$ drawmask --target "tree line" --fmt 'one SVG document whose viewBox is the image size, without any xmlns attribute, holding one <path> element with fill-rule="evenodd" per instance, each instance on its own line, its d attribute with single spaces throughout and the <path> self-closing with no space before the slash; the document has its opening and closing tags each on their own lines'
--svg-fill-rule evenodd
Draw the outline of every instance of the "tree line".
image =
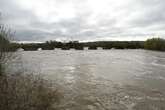
<svg viewBox="0 0 165 110">
<path fill-rule="evenodd" d="M 17 48 L 21 48 L 25 50 L 26 51 L 34 51 L 38 49 L 39 48 L 41 48 L 43 50 L 52 50 L 56 48 L 61 48 L 63 50 L 68 50 L 72 48 L 76 49 L 77 50 L 83 50 L 85 46 L 86 47 L 93 50 L 98 48 L 96 47 L 102 47 L 104 49 L 113 49 L 111 48 L 120 49 L 137 49 L 144 48 L 144 42 L 142 41 L 104 41 L 88 42 L 82 42 L 74 41 L 70 41 L 66 43 L 66 42 L 51 41 L 47 41 L 44 43 L 32 43 L 24 44 L 12 43 L 10 47 L 12 48 L 9 48 L 13 51 L 19 49 Z"/>
<path fill-rule="evenodd" d="M 16 43 L 11 43 L 10 45 L 10 49 L 11 51 L 15 51 L 20 48 L 24 49 L 26 51 L 35 51 L 39 48 L 41 48 L 43 50 L 52 50 L 56 48 L 61 48 L 63 50 L 68 50 L 72 48 L 76 49 L 77 50 L 83 50 L 85 46 L 92 50 L 98 49 L 96 48 L 98 47 L 102 47 L 104 49 L 113 49 L 111 48 L 118 49 L 143 49 L 154 50 L 165 51 L 165 39 L 159 38 L 150 38 L 152 39 L 148 39 L 145 41 L 104 41 L 86 42 L 73 41 L 65 42 L 51 41 L 47 41 L 44 43 L 20 43 L 22 44 Z"/>
</svg>

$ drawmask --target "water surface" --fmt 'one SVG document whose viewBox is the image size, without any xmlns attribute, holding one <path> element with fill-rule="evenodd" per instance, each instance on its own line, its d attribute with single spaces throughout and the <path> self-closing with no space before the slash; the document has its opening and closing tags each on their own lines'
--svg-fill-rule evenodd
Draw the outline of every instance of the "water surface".
<svg viewBox="0 0 165 110">
<path fill-rule="evenodd" d="M 57 109 L 62 110 L 165 110 L 165 53 L 161 52 L 148 51 L 144 50 L 91 50 L 83 51 L 69 50 L 65 51 L 61 50 L 54 50 L 50 51 L 25 51 L 20 53 L 22 58 L 23 67 L 29 70 L 36 72 L 42 73 L 47 78 L 55 81 L 60 87 L 61 91 L 64 95 L 62 102 Z"/>
</svg>

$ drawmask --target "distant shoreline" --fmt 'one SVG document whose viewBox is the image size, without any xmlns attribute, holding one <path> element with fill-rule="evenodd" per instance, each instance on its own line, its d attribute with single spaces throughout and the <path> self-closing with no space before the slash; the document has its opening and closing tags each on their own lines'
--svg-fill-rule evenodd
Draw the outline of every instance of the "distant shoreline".
<svg viewBox="0 0 165 110">
<path fill-rule="evenodd" d="M 44 43 L 11 43 L 14 45 L 11 47 L 15 47 L 16 49 L 21 48 L 26 51 L 27 51 L 31 50 L 29 51 L 46 50 L 52 50 L 61 48 L 59 49 L 64 50 L 68 50 L 72 49 L 79 50 L 95 50 L 99 49 L 97 50 L 103 49 L 107 50 L 108 49 L 143 49 L 144 41 L 104 41 L 88 42 L 71 41 L 70 41 L 66 43 L 64 42 L 52 41 L 48 41 Z"/>
<path fill-rule="evenodd" d="M 47 41 L 44 43 L 11 43 L 11 47 L 10 45 L 12 51 L 18 51 L 16 50 L 21 49 L 25 51 L 29 51 L 46 50 L 53 50 L 55 49 L 68 50 L 72 49 L 77 50 L 100 50 L 105 49 L 103 50 L 114 49 L 145 49 L 150 50 L 165 51 L 165 40 L 161 38 L 154 38 L 144 41 L 103 41 L 87 42 L 71 41 L 67 42 L 51 41 Z"/>
</svg>

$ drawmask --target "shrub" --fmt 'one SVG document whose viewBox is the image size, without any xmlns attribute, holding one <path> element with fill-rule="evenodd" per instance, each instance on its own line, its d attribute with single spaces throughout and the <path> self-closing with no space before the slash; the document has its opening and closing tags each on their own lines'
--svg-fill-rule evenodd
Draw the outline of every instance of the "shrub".
<svg viewBox="0 0 165 110">
<path fill-rule="evenodd" d="M 55 110 L 54 104 L 55 105 L 59 103 L 61 94 L 56 90 L 58 89 L 54 87 L 54 85 L 45 79 L 40 75 L 35 75 L 31 73 L 29 74 L 23 72 L 25 71 L 21 71 L 20 73 L 13 73 L 12 71 L 9 73 L 7 73 L 5 66 L 5 61 L 8 60 L 6 61 L 10 60 L 9 55 L 9 48 L 11 45 L 8 39 L 11 36 L 10 31 L 2 25 L 0 25 L 0 110 Z"/>
<path fill-rule="evenodd" d="M 46 80 L 45 80 L 37 75 L 31 74 L 23 74 L 21 73 L 19 74 L 7 75 L 9 76 L 1 78 L 0 82 L 1 88 L 0 99 L 0 109 L 3 110 L 53 110 L 55 109 L 53 105 L 56 104 L 56 105 L 59 103 L 61 94 Z"/>
</svg>

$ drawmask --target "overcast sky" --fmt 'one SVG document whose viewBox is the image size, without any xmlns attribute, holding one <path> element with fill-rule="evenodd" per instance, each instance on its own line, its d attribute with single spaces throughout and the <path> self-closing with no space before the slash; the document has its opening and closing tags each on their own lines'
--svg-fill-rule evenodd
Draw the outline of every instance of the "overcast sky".
<svg viewBox="0 0 165 110">
<path fill-rule="evenodd" d="M 36 42 L 40 42 L 48 40 L 78 40 L 83 41 L 106 40 L 144 40 L 150 37 L 157 36 L 165 38 L 165 0 L 0 0 L 0 11 L 2 14 L 2 22 L 16 32 L 15 36 L 17 40 L 21 41 Z"/>
</svg>

